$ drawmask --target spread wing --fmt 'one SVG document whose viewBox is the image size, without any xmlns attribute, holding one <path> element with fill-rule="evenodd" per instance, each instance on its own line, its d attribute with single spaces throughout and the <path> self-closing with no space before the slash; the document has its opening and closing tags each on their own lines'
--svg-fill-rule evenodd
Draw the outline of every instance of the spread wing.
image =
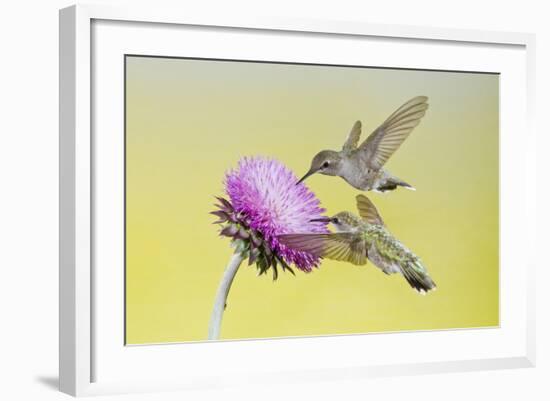
<svg viewBox="0 0 550 401">
<path fill-rule="evenodd" d="M 384 225 L 384 223 L 376 208 L 370 199 L 363 195 L 356 195 L 357 208 L 362 219 L 368 223 L 374 225 Z"/>
<path fill-rule="evenodd" d="M 380 169 L 405 140 L 418 124 L 428 108 L 427 97 L 423 96 L 418 96 L 405 103 L 392 114 L 360 145 L 360 149 L 366 152 L 367 162 L 372 169 Z"/>
<path fill-rule="evenodd" d="M 350 151 L 356 149 L 360 139 L 362 126 L 361 121 L 357 120 L 354 124 L 343 146 L 343 150 L 346 151 Z"/>
<path fill-rule="evenodd" d="M 279 236 L 279 240 L 288 247 L 299 251 L 310 253 L 318 257 L 322 257 L 339 261 L 345 261 L 357 265 L 365 265 L 367 262 L 367 256 L 366 243 L 356 233 L 331 233 L 329 234 L 287 234 Z"/>
</svg>

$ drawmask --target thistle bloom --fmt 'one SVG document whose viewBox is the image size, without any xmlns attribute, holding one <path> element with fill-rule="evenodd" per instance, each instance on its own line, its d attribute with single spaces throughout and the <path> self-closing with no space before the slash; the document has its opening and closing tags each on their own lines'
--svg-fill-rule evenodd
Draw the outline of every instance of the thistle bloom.
<svg viewBox="0 0 550 401">
<path fill-rule="evenodd" d="M 324 211 L 314 193 L 301 183 L 297 185 L 297 177 L 286 167 L 276 160 L 259 157 L 241 159 L 236 169 L 229 171 L 226 175 L 225 186 L 234 210 L 244 216 L 250 228 L 260 233 L 271 250 L 288 264 L 295 264 L 299 269 L 308 272 L 318 265 L 319 258 L 305 252 L 300 252 L 289 248 L 279 242 L 278 235 L 298 232 L 319 233 L 324 233 L 328 232 L 324 223 L 316 222 L 310 220 L 321 218 Z"/>
<path fill-rule="evenodd" d="M 219 218 L 216 222 L 223 224 L 220 235 L 232 238 L 232 244 L 235 248 L 235 252 L 225 272 L 217 294 L 209 328 L 209 339 L 218 339 L 222 316 L 230 286 L 239 266 L 244 259 L 248 257 L 248 264 L 256 263 L 260 274 L 265 274 L 271 267 L 273 274 L 273 280 L 277 279 L 279 264 L 284 271 L 293 272 L 289 265 L 293 264 L 302 271 L 309 272 L 321 262 L 318 257 L 309 253 L 292 249 L 279 242 L 278 237 L 283 234 L 296 233 L 327 233 L 326 223 L 310 221 L 321 218 L 325 211 L 316 197 L 303 183 L 298 183 L 297 177 L 279 161 L 262 157 L 248 157 L 240 160 L 236 168 L 227 172 L 225 178 L 225 190 L 230 200 L 218 197 L 220 203 L 212 213 Z"/>
</svg>

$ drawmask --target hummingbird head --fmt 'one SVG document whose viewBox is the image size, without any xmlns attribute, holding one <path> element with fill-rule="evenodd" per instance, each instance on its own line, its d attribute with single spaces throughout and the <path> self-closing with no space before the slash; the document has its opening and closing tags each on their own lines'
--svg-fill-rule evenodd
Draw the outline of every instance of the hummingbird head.
<svg viewBox="0 0 550 401">
<path fill-rule="evenodd" d="M 346 232 L 355 231 L 361 224 L 361 219 L 349 212 L 343 211 L 331 217 L 324 217 L 316 219 L 310 221 L 317 221 L 321 222 L 330 223 L 333 225 L 337 232 Z"/>
<path fill-rule="evenodd" d="M 342 159 L 340 152 L 329 150 L 323 150 L 313 157 L 309 171 L 297 182 L 300 183 L 310 176 L 317 173 L 334 176 L 337 175 L 340 170 Z"/>
</svg>

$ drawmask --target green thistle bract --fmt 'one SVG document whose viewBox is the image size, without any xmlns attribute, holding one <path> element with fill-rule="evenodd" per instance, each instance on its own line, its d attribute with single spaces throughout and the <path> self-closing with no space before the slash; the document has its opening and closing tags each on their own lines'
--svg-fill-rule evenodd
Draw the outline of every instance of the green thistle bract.
<svg viewBox="0 0 550 401">
<path fill-rule="evenodd" d="M 217 210 L 210 212 L 219 219 L 213 223 L 223 225 L 219 235 L 232 239 L 232 246 L 246 258 L 248 259 L 248 265 L 255 263 L 260 275 L 266 274 L 271 266 L 274 280 L 278 279 L 278 266 L 284 271 L 288 270 L 290 273 L 295 274 L 292 268 L 287 264 L 283 258 L 277 256 L 270 248 L 269 244 L 257 230 L 250 228 L 247 218 L 234 210 L 230 202 L 222 197 L 215 197 L 220 203 L 215 205 Z"/>
</svg>

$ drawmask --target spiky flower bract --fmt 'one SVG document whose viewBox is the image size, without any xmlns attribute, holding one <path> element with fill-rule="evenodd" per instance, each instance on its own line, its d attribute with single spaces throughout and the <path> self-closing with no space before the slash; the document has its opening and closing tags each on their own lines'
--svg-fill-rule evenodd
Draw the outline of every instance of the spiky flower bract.
<svg viewBox="0 0 550 401">
<path fill-rule="evenodd" d="M 297 184 L 297 178 L 292 171 L 277 160 L 260 157 L 247 157 L 240 160 L 237 167 L 227 172 L 225 179 L 225 189 L 230 200 L 219 198 L 218 210 L 212 213 L 219 217 L 218 223 L 224 223 L 221 235 L 233 238 L 236 247 L 249 258 L 249 264 L 256 262 L 261 275 L 271 267 L 276 279 L 278 263 L 285 270 L 290 269 L 289 265 L 293 264 L 302 271 L 309 272 L 319 264 L 319 258 L 309 253 L 292 249 L 279 242 L 278 236 L 295 232 L 328 233 L 325 223 L 310 221 L 321 218 L 325 211 L 316 196 L 303 183 Z"/>
</svg>

